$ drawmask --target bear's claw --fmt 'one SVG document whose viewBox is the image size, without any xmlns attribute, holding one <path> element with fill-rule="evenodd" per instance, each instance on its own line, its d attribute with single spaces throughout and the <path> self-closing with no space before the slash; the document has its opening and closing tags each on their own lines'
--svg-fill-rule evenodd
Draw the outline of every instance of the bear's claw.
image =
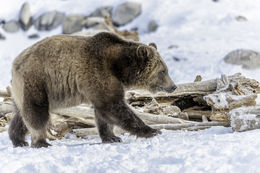
<svg viewBox="0 0 260 173">
<path fill-rule="evenodd" d="M 122 142 L 122 139 L 116 136 L 112 136 L 108 137 L 108 136 L 102 139 L 102 143 L 109 143 Z"/>
<path fill-rule="evenodd" d="M 29 146 L 28 142 L 24 141 L 15 141 L 17 142 L 13 143 L 14 147 L 20 147 Z"/>
<path fill-rule="evenodd" d="M 32 149 L 33 148 L 40 148 L 45 147 L 46 148 L 52 145 L 50 144 L 45 141 L 39 141 L 35 143 L 34 143 L 31 144 Z"/>
<path fill-rule="evenodd" d="M 160 130 L 154 129 L 148 126 L 146 126 L 146 127 L 138 131 L 136 134 L 137 137 L 148 138 L 150 138 L 160 134 L 162 134 L 162 132 Z"/>
</svg>

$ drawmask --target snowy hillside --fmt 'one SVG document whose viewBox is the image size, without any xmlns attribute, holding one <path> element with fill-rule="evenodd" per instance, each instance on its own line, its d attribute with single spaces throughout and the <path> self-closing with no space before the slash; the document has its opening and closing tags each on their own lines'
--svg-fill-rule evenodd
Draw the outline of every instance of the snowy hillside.
<svg viewBox="0 0 260 173">
<path fill-rule="evenodd" d="M 28 147 L 20 148 L 13 148 L 6 132 L 0 134 L 0 172 L 91 172 L 150 172 L 221 172 L 248 172 L 252 173 L 259 172 L 260 153 L 259 149 L 260 143 L 260 129 L 241 133 L 233 133 L 231 128 L 215 127 L 207 130 L 194 132 L 184 131 L 163 131 L 162 135 L 149 139 L 136 139 L 132 136 L 122 135 L 123 143 L 119 144 L 100 144 L 99 136 L 94 136 L 83 139 L 79 139 L 71 135 L 61 140 L 51 141 L 52 147 L 41 149 L 33 149 Z M 118 29 L 127 29 L 138 28 L 140 36 L 140 41 L 146 43 L 155 42 L 160 53 L 167 63 L 171 77 L 177 83 L 192 82 L 199 73 L 204 80 L 215 78 L 223 74 L 231 75 L 235 73 L 240 72 L 247 77 L 253 78 L 260 81 L 260 69 L 250 70 L 244 69 L 240 66 L 227 64 L 223 61 L 224 56 L 233 50 L 242 48 L 260 51 L 260 4 L 258 0 L 220 0 L 216 2 L 209 0 L 137 0 L 142 6 L 142 13 L 134 21 Z M 0 33 L 4 34 L 7 40 L 0 40 L 0 89 L 5 89 L 6 86 L 10 85 L 12 61 L 22 50 L 45 37 L 61 33 L 61 27 L 48 32 L 39 32 L 41 38 L 28 40 L 27 36 L 36 32 L 36 28 L 32 27 L 26 32 L 21 30 L 16 33 L 7 33 L 0 27 Z M 32 13 L 36 16 L 46 11 L 53 10 L 58 10 L 68 14 L 88 14 L 99 7 L 108 5 L 117 6 L 126 0 L 89 0 L 85 1 L 79 0 L 26 0 L 30 4 Z M 19 10 L 24 0 L 0 0 L 0 19 L 17 19 Z M 149 20 L 155 20 L 159 26 L 155 32 L 147 33 L 147 25 Z M 245 21 L 236 20 L 240 16 L 246 17 Z"/>
</svg>

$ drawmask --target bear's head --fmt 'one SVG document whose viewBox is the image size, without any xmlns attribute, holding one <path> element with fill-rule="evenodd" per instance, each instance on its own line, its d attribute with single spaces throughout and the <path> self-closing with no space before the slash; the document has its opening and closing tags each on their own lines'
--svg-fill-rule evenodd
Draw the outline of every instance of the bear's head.
<svg viewBox="0 0 260 173">
<path fill-rule="evenodd" d="M 170 93 L 174 91 L 177 87 L 176 86 L 170 77 L 168 73 L 168 69 L 164 61 L 160 55 L 157 50 L 157 47 L 155 43 L 150 43 L 149 46 L 143 45 L 138 46 L 137 50 L 136 51 L 137 56 L 142 59 L 147 59 L 147 63 L 141 75 L 140 80 L 137 84 L 140 88 L 144 88 L 154 93 L 157 92 L 162 91 Z"/>
<path fill-rule="evenodd" d="M 176 89 L 176 85 L 174 83 L 171 79 L 168 73 L 168 69 L 165 63 L 159 53 L 158 53 L 156 45 L 153 42 L 148 45 L 138 43 L 134 43 L 129 46 L 124 46 L 119 56 L 113 64 L 112 67 L 114 75 L 123 83 L 126 88 L 136 88 L 149 90 L 149 91 L 154 93 L 157 92 L 162 91 L 170 93 Z"/>
</svg>

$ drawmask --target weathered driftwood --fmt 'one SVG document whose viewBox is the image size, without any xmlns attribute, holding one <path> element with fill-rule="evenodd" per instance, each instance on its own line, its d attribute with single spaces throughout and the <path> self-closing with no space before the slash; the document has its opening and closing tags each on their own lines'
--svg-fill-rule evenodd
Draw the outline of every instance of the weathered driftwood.
<svg viewBox="0 0 260 173">
<path fill-rule="evenodd" d="M 10 93 L 6 92 L 8 91 L 0 90 L 0 97 L 10 97 Z"/>
<path fill-rule="evenodd" d="M 208 122 L 208 118 L 204 115 L 202 115 L 202 122 Z"/>
<path fill-rule="evenodd" d="M 230 110 L 243 106 L 255 106 L 256 104 L 256 102 L 257 94 L 238 96 L 231 95 L 227 93 L 223 93 L 219 94 L 215 93 L 217 94 L 211 94 L 209 95 L 204 97 L 204 98 L 208 104 L 209 105 L 214 109 L 219 110 Z"/>
<path fill-rule="evenodd" d="M 231 118 L 230 116 L 231 122 L 231 126 L 234 132 L 235 131 L 241 132 L 244 131 L 258 129 L 260 128 L 260 106 L 255 106 L 257 107 L 253 107 L 241 108 L 235 109 L 231 111 Z"/>
<path fill-rule="evenodd" d="M 172 93 L 168 94 L 164 93 L 161 93 L 151 96 L 151 94 L 141 94 L 137 92 L 131 92 L 127 94 L 127 100 L 129 104 L 131 104 L 135 102 L 142 102 L 146 104 L 150 102 L 154 99 L 159 103 L 161 103 L 168 102 L 173 104 L 177 102 L 181 99 L 182 100 L 186 100 L 189 98 L 194 102 L 194 98 L 204 96 L 212 93 L 223 88 L 228 84 L 231 83 L 235 83 L 239 84 L 239 87 L 241 87 L 242 92 L 246 93 L 250 92 L 255 93 L 257 92 L 259 87 L 259 83 L 255 80 L 246 78 L 239 73 L 236 74 L 231 76 L 227 77 L 223 75 L 221 79 L 217 79 L 197 82 L 182 84 L 177 85 L 177 89 Z M 195 102 L 200 102 L 203 106 L 204 104 L 206 105 L 203 99 L 201 100 L 196 100 Z"/>
<path fill-rule="evenodd" d="M 93 119 L 94 117 L 94 112 L 93 108 L 89 107 L 91 106 L 82 105 L 82 106 L 73 107 L 60 109 L 53 110 L 52 113 L 59 115 L 74 117 L 84 118 L 89 119 Z"/>
<path fill-rule="evenodd" d="M 225 122 L 206 122 L 198 123 L 190 122 L 192 123 L 178 124 L 160 124 L 150 125 L 152 128 L 160 130 L 162 129 L 171 130 L 180 130 L 184 129 L 189 130 L 195 130 L 208 128 L 214 126 L 229 126 L 229 123 Z M 81 137 L 87 136 L 90 135 L 97 135 L 98 133 L 97 129 L 95 128 L 86 128 L 82 129 L 73 129 L 73 134 L 74 132 L 76 136 Z M 115 128 L 114 131 L 115 134 L 125 133 L 129 133 L 119 128 Z"/>
<path fill-rule="evenodd" d="M 0 102 L 0 112 L 1 114 L 5 114 L 9 113 L 13 111 L 13 103 L 9 101 L 5 101 L 7 102 Z"/>
<path fill-rule="evenodd" d="M 49 139 L 59 139 L 64 136 L 67 132 L 71 132 L 73 130 L 71 129 L 86 128 L 91 128 L 95 127 L 94 112 L 92 108 L 88 107 L 79 106 L 77 107 L 62 109 L 58 109 L 54 111 L 56 113 L 51 113 L 51 122 L 48 129 L 49 129 L 47 134 Z M 191 121 L 187 121 L 182 119 L 160 115 L 156 115 L 148 113 L 139 112 L 135 111 L 138 116 L 147 124 L 149 125 L 160 124 L 178 124 L 191 123 Z"/>
<path fill-rule="evenodd" d="M 6 129 L 8 128 L 2 127 L 0 127 L 0 133 L 8 130 Z"/>
<path fill-rule="evenodd" d="M 92 120 L 94 119 L 94 111 L 92 108 L 88 107 L 79 106 L 79 107 L 68 108 L 64 109 L 58 109 L 54 111 L 55 114 L 67 116 L 80 118 L 84 118 Z M 185 123 L 185 120 L 184 120 L 177 118 L 170 117 L 162 115 L 156 115 L 148 113 L 136 112 L 138 111 L 134 110 L 136 113 L 142 120 L 148 124 L 156 124 L 160 123 L 160 124 L 179 123 Z"/>
</svg>

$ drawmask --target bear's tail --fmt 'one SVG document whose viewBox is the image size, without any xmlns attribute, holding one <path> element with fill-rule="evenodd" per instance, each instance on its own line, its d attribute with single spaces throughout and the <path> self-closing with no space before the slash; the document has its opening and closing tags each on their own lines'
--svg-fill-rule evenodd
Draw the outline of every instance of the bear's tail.
<svg viewBox="0 0 260 173">
<path fill-rule="evenodd" d="M 19 110 L 16 105 L 14 101 L 13 100 L 14 106 L 14 110 L 13 112 L 14 116 L 11 121 L 8 131 L 9 137 L 15 147 L 29 146 L 27 145 L 29 144 L 25 141 L 25 137 L 28 131 L 28 130 L 23 120 Z"/>
</svg>

